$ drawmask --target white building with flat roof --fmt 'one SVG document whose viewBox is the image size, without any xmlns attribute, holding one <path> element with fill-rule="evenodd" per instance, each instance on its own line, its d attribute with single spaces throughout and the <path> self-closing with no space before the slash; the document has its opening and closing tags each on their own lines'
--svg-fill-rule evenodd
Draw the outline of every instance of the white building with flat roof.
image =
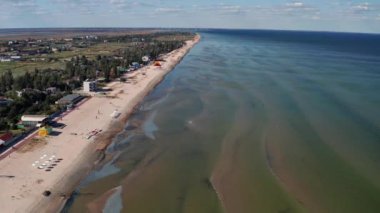
<svg viewBox="0 0 380 213">
<path fill-rule="evenodd" d="M 83 91 L 86 92 L 95 92 L 97 90 L 96 81 L 91 81 L 87 80 L 83 82 Z"/>
<path fill-rule="evenodd" d="M 24 115 L 21 117 L 21 121 L 23 125 L 28 126 L 38 127 L 42 126 L 47 122 L 48 118 L 46 115 Z"/>
</svg>

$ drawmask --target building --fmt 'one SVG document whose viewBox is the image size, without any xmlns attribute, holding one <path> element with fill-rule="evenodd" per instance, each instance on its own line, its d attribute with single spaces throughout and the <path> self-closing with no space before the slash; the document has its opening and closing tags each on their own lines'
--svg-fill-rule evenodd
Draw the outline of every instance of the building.
<svg viewBox="0 0 380 213">
<path fill-rule="evenodd" d="M 128 69 L 124 67 L 120 66 L 119 67 L 118 65 L 117 70 L 119 73 L 123 73 L 128 72 Z"/>
<path fill-rule="evenodd" d="M 13 61 L 20 61 L 21 60 L 21 56 L 15 55 L 13 56 L 12 56 L 9 58 Z"/>
<path fill-rule="evenodd" d="M 67 95 L 57 101 L 56 100 L 56 104 L 63 106 L 73 105 L 77 103 L 83 99 L 83 96 L 82 96 L 78 94 L 71 94 Z"/>
<path fill-rule="evenodd" d="M 83 82 L 83 88 L 84 92 L 95 92 L 97 90 L 96 81 L 91 81 L 87 80 Z"/>
<path fill-rule="evenodd" d="M 12 101 L 12 100 L 4 98 L 5 97 L 0 97 L 0 106 L 5 106 L 9 105 Z"/>
<path fill-rule="evenodd" d="M 140 64 L 137 62 L 132 62 L 131 67 L 135 69 L 139 69 L 140 68 Z"/>
<path fill-rule="evenodd" d="M 30 127 L 40 127 L 46 124 L 48 120 L 48 117 L 45 115 L 23 115 L 21 118 L 21 122 L 23 126 Z"/>
<path fill-rule="evenodd" d="M 0 146 L 3 145 L 7 145 L 8 141 L 9 143 L 13 137 L 12 133 L 8 132 L 7 133 L 1 134 L 0 135 Z"/>
<path fill-rule="evenodd" d="M 11 59 L 9 58 L 4 57 L 0 57 L 0 62 L 11 62 Z"/>
<path fill-rule="evenodd" d="M 56 94 L 58 91 L 56 87 L 50 87 L 45 90 L 48 94 Z"/>
<path fill-rule="evenodd" d="M 50 127 L 41 127 L 38 131 L 38 135 L 41 137 L 45 137 L 49 135 L 53 132 L 53 129 Z"/>
</svg>

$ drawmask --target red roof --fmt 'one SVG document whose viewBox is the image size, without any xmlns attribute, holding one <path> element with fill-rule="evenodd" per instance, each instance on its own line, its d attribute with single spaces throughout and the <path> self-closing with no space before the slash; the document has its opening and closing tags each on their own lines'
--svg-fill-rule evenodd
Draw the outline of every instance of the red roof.
<svg viewBox="0 0 380 213">
<path fill-rule="evenodd" d="M 1 135 L 0 136 L 0 140 L 4 141 L 4 142 L 9 140 L 13 138 L 13 137 L 12 133 L 9 132 Z"/>
</svg>

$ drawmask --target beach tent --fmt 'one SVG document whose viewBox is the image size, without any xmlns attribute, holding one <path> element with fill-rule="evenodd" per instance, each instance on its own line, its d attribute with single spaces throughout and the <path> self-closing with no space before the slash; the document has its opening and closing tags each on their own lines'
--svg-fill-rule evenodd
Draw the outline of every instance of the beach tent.
<svg viewBox="0 0 380 213">
<path fill-rule="evenodd" d="M 50 134 L 51 134 L 52 130 L 52 128 L 50 127 L 43 127 L 39 129 L 38 134 L 40 137 L 45 137 Z"/>
<path fill-rule="evenodd" d="M 160 68 L 161 64 L 159 61 L 155 61 L 154 64 L 154 66 L 159 66 Z"/>
</svg>

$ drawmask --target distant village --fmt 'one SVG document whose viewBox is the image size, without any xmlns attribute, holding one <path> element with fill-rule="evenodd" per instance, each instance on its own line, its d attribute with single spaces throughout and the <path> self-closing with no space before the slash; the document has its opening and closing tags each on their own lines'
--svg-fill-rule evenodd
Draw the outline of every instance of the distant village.
<svg viewBox="0 0 380 213">
<path fill-rule="evenodd" d="M 107 42 L 106 40 L 100 41 L 97 35 L 87 35 L 83 36 L 63 39 L 36 39 L 14 40 L 10 40 L 1 44 L 0 49 L 0 62 L 25 61 L 29 61 L 46 60 L 45 58 L 35 57 L 40 55 L 56 53 L 57 52 L 70 51 L 74 48 L 86 48 L 97 43 L 102 42 Z"/>
</svg>

